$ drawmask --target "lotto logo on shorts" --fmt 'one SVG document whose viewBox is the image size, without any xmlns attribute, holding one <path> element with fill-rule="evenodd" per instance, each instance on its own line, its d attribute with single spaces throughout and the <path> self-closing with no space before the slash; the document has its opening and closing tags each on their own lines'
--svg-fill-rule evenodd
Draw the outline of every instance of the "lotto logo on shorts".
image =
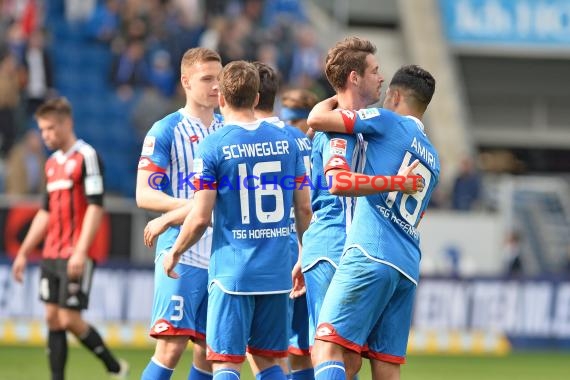
<svg viewBox="0 0 570 380">
<path fill-rule="evenodd" d="M 330 336 L 335 334 L 335 331 L 332 325 L 328 324 L 320 324 L 316 331 L 316 336 L 319 337 Z"/>
<path fill-rule="evenodd" d="M 153 328 L 154 332 L 158 334 L 159 334 L 166 331 L 170 328 L 169 324 L 165 322 L 160 322 L 156 324 L 155 325 Z"/>
</svg>

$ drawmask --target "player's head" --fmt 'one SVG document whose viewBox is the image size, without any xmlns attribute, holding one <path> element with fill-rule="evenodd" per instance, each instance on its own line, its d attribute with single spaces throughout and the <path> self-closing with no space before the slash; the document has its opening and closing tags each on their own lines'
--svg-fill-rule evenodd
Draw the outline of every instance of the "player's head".
<svg viewBox="0 0 570 380">
<path fill-rule="evenodd" d="M 260 80 L 259 95 L 259 101 L 255 109 L 265 112 L 271 113 L 273 112 L 276 95 L 278 91 L 280 79 L 278 73 L 270 66 L 264 63 L 256 61 L 252 63 L 256 68 L 258 72 Z"/>
<path fill-rule="evenodd" d="M 258 70 L 252 63 L 244 61 L 234 61 L 227 64 L 222 70 L 219 77 L 219 84 L 220 92 L 219 101 L 222 111 L 227 107 L 236 110 L 253 109 L 258 103 L 260 82 Z"/>
<path fill-rule="evenodd" d="M 219 89 L 218 82 L 218 76 L 222 68 L 221 59 L 220 55 L 216 52 L 210 49 L 200 47 L 187 50 L 183 56 L 181 62 L 181 83 L 186 95 L 188 103 L 201 107 L 214 108 L 218 106 L 218 93 Z"/>
<path fill-rule="evenodd" d="M 384 102 L 383 107 L 397 112 L 405 107 L 408 110 L 412 113 L 423 115 L 431 100 L 435 90 L 435 79 L 429 72 L 416 65 L 404 65 L 394 75 L 387 90 Z"/>
<path fill-rule="evenodd" d="M 72 107 L 68 100 L 64 96 L 46 101 L 36 111 L 34 115 L 37 121 L 43 141 L 50 150 L 56 150 L 66 146 L 72 138 L 74 139 L 72 115 Z"/>
<path fill-rule="evenodd" d="M 308 130 L 307 119 L 309 113 L 318 101 L 318 97 L 312 92 L 308 90 L 299 88 L 300 89 L 291 89 L 283 93 L 281 99 L 282 107 L 280 117 L 280 119 L 289 123 L 300 129 L 306 134 Z"/>
<path fill-rule="evenodd" d="M 325 72 L 328 80 L 333 87 L 338 92 L 343 92 L 348 90 L 355 91 L 358 96 L 366 101 L 367 105 L 377 102 L 380 97 L 380 93 L 381 85 L 384 79 L 379 70 L 379 66 L 375 56 L 376 48 L 374 44 L 368 40 L 358 38 L 353 36 L 345 38 L 330 49 L 327 55 L 325 65 Z"/>
</svg>

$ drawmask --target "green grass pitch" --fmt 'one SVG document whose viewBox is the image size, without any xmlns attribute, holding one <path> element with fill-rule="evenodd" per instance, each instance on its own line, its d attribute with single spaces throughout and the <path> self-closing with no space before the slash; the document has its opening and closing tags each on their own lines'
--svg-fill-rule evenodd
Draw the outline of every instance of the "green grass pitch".
<svg viewBox="0 0 570 380">
<path fill-rule="evenodd" d="M 558 352 L 528 352 L 526 353 L 516 353 L 505 356 L 457 356 L 412 355 L 408 357 L 408 363 L 402 367 L 402 380 L 563 380 L 570 378 L 570 353 Z M 49 379 L 44 348 L 39 347 L 17 346 L 0 346 L 0 380 L 34 380 Z M 66 376 L 68 380 L 99 380 L 107 378 L 103 365 L 82 347 L 70 347 Z M 129 361 L 131 365 L 131 379 L 139 379 L 141 373 L 152 353 L 152 349 L 114 349 L 115 354 Z M 191 360 L 191 353 L 189 349 L 172 378 L 172 380 L 186 380 Z M 360 376 L 361 380 L 371 379 L 367 361 L 365 360 Z M 253 379 L 246 364 L 242 379 Z"/>
</svg>

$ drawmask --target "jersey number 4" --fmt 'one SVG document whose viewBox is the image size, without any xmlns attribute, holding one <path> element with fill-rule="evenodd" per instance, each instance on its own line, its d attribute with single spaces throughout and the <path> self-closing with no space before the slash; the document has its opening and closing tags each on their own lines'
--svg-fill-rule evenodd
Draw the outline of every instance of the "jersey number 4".
<svg viewBox="0 0 570 380">
<path fill-rule="evenodd" d="M 240 179 L 252 178 L 254 181 L 254 186 L 241 186 L 240 191 L 241 222 L 244 224 L 251 224 L 249 192 L 254 190 L 255 208 L 255 214 L 259 223 L 267 223 L 278 222 L 282 220 L 284 216 L 284 206 L 283 191 L 281 187 L 278 183 L 272 183 L 265 185 L 261 185 L 261 179 L 268 173 L 277 173 L 281 171 L 281 161 L 272 161 L 268 162 L 258 162 L 253 167 L 251 177 L 247 172 L 247 166 L 243 163 L 238 165 L 238 171 Z M 275 209 L 270 211 L 263 210 L 262 203 L 263 197 L 275 197 Z"/>
</svg>

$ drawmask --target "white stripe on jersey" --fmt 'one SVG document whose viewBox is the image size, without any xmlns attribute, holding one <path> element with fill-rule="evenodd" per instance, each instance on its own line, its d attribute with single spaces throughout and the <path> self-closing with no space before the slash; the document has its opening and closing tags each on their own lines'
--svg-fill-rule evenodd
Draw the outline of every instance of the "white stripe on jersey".
<svg viewBox="0 0 570 380">
<path fill-rule="evenodd" d="M 100 175 L 101 173 L 99 166 L 95 149 L 87 143 L 83 143 L 79 148 L 79 152 L 83 155 L 85 163 L 86 173 L 87 176 L 94 175 Z"/>
<path fill-rule="evenodd" d="M 193 170 L 193 163 L 199 142 L 207 136 L 220 128 L 223 124 L 215 119 L 210 127 L 207 129 L 199 119 L 188 116 L 184 110 L 179 111 L 183 116 L 182 120 L 174 127 L 173 134 L 173 141 L 171 149 L 171 165 L 167 170 L 171 182 L 170 185 L 174 196 L 178 198 L 192 199 L 194 195 L 192 188 L 185 182 L 180 183 L 179 179 L 186 180 Z M 211 250 L 213 230 L 209 226 L 202 237 L 195 245 L 191 247 L 181 256 L 180 263 L 206 269 L 208 269 Z"/>
<path fill-rule="evenodd" d="M 351 170 L 352 172 L 363 173 L 366 161 L 366 152 L 367 142 L 363 138 L 362 134 L 357 134 L 356 137 L 357 140 L 355 148 L 353 151 Z M 352 221 L 356 205 L 357 199 L 354 197 L 344 197 L 345 201 L 343 205 L 345 209 L 345 214 L 346 234 L 349 231 Z"/>
</svg>

